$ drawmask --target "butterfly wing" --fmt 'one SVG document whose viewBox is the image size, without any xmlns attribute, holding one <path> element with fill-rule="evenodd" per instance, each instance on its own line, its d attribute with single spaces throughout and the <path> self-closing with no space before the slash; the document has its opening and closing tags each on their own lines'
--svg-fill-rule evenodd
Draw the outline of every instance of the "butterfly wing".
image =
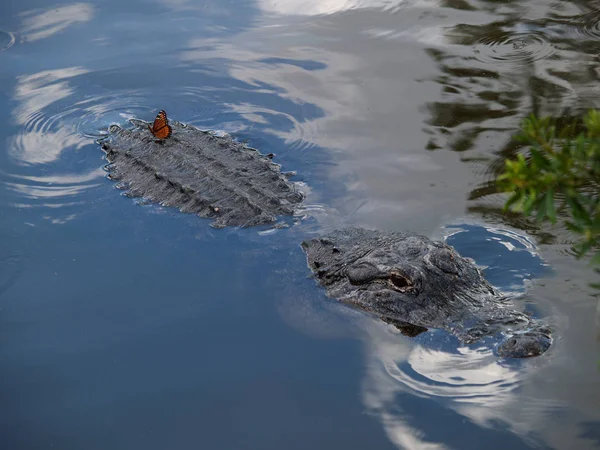
<svg viewBox="0 0 600 450">
<path fill-rule="evenodd" d="M 167 115 L 165 111 L 161 110 L 157 115 L 154 121 L 153 125 L 150 130 L 155 137 L 162 140 L 167 138 L 171 136 L 172 132 L 172 127 L 169 125 Z"/>
</svg>

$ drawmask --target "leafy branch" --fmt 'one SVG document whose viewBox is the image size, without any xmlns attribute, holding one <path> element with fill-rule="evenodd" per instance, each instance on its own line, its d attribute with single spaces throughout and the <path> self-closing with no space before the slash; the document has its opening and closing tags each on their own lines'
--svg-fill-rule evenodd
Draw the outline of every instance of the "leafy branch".
<svg viewBox="0 0 600 450">
<path fill-rule="evenodd" d="M 513 159 L 506 160 L 504 172 L 498 176 L 497 183 L 500 191 L 512 193 L 505 204 L 505 210 L 510 209 L 521 212 L 528 216 L 535 213 L 538 222 L 547 221 L 555 224 L 559 217 L 568 229 L 580 236 L 580 240 L 574 247 L 579 258 L 591 251 L 596 251 L 592 259 L 592 264 L 600 264 L 600 252 L 597 247 L 600 241 L 600 111 L 590 110 L 583 118 L 583 130 L 577 132 L 576 123 L 558 127 L 552 118 L 538 118 L 532 115 L 524 119 L 516 139 L 528 147 L 526 154 L 520 153 Z"/>
</svg>

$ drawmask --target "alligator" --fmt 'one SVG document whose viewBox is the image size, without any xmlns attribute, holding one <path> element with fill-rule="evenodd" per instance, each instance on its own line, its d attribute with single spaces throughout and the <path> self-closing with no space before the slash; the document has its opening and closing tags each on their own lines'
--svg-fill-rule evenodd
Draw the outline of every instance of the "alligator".
<svg viewBox="0 0 600 450">
<path fill-rule="evenodd" d="M 468 345 L 486 336 L 505 335 L 504 340 L 495 347 L 499 357 L 523 358 L 540 355 L 550 347 L 552 340 L 550 329 L 527 315 L 514 309 L 509 299 L 489 284 L 480 271 L 470 260 L 459 255 L 452 246 L 420 235 L 402 232 L 384 232 L 358 228 L 346 228 L 335 231 L 328 235 L 304 241 L 301 246 L 306 254 L 307 262 L 319 285 L 325 288 L 327 296 L 375 315 L 398 329 L 403 334 L 413 337 L 431 328 L 444 329 Z"/>
<path fill-rule="evenodd" d="M 106 167 L 111 179 L 119 181 L 118 187 L 125 190 L 129 197 L 142 197 L 148 201 L 179 208 L 182 212 L 193 213 L 201 217 L 213 219 L 212 227 L 239 226 L 244 227 L 271 224 L 277 221 L 278 216 L 292 216 L 305 197 L 289 179 L 295 172 L 281 172 L 280 166 L 272 161 L 273 154 L 263 155 L 259 151 L 234 140 L 229 136 L 222 136 L 177 122 L 171 122 L 172 133 L 168 139 L 156 140 L 146 122 L 131 121 L 134 127 L 130 129 L 113 125 L 108 136 L 99 141 L 109 163 Z"/>
</svg>

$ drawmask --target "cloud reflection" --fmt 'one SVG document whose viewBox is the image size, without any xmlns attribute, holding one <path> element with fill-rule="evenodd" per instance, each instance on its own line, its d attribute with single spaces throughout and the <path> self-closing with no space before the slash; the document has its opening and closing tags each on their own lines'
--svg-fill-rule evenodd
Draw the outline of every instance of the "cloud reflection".
<svg viewBox="0 0 600 450">
<path fill-rule="evenodd" d="M 77 101 L 77 89 L 71 85 L 73 79 L 88 73 L 86 69 L 76 66 L 19 76 L 16 81 L 13 100 L 18 104 L 12 112 L 12 122 L 18 125 L 17 133 L 8 139 L 8 153 L 19 166 L 47 165 L 43 173 L 27 167 L 17 170 L 12 170 L 3 174 L 4 181 L 7 191 L 13 194 L 10 204 L 14 207 L 22 209 L 29 208 L 49 209 L 70 207 L 81 203 L 84 191 L 96 186 L 105 175 L 102 169 L 97 167 L 84 172 L 76 168 L 72 174 L 68 165 L 63 162 L 55 169 L 52 165 L 67 150 L 77 150 L 93 143 L 78 131 L 78 122 L 82 113 Z M 55 224 L 63 224 L 75 217 L 75 213 L 65 213 L 64 217 L 51 215 L 41 216 Z"/>
<path fill-rule="evenodd" d="M 22 14 L 23 19 L 21 33 L 24 41 L 34 41 L 47 38 L 64 30 L 73 24 L 87 22 L 91 20 L 94 13 L 94 9 L 92 5 L 88 3 L 76 3 L 69 5 L 54 7 L 45 10 L 34 10 L 26 12 Z"/>
<path fill-rule="evenodd" d="M 332 148 L 355 144 L 356 135 L 338 134 L 328 139 L 328 135 L 319 131 L 323 122 L 334 122 L 344 119 L 351 120 L 355 115 L 356 104 L 362 103 L 359 87 L 349 82 L 345 74 L 356 70 L 357 62 L 352 56 L 320 51 L 314 48 L 299 48 L 294 51 L 296 59 L 318 62 L 322 70 L 306 70 L 291 64 L 278 64 L 270 62 L 264 53 L 244 44 L 244 41 L 223 43 L 215 39 L 195 39 L 189 42 L 188 49 L 180 53 L 181 62 L 189 63 L 213 59 L 218 60 L 225 58 L 232 63 L 227 66 L 229 75 L 252 86 L 271 86 L 270 92 L 282 98 L 300 104 L 316 105 L 323 112 L 322 117 L 303 123 L 302 137 L 310 142 Z M 289 142 L 296 140 L 298 131 L 271 130 L 275 134 Z M 324 77 L 328 80 L 328 85 L 323 84 Z"/>
<path fill-rule="evenodd" d="M 66 111 L 47 117 L 43 111 L 51 105 L 72 95 L 74 91 L 66 80 L 87 73 L 85 69 L 78 67 L 67 68 L 41 72 L 34 74 L 17 77 L 14 99 L 19 103 L 13 112 L 13 119 L 20 127 L 19 134 L 11 139 L 9 146 L 9 153 L 13 158 L 26 164 L 35 164 L 48 163 L 56 160 L 64 149 L 69 147 L 80 148 L 88 142 L 84 137 L 77 133 L 74 126 L 61 123 L 61 119 L 70 113 Z"/>
<path fill-rule="evenodd" d="M 300 15 L 307 16 L 332 14 L 348 10 L 372 8 L 387 10 L 397 8 L 406 2 L 403 0 L 307 0 L 259 0 L 259 5 L 262 10 L 273 13 L 289 15 Z"/>
<path fill-rule="evenodd" d="M 232 78 L 296 106 L 292 127 L 274 127 L 261 131 L 273 134 L 287 143 L 290 149 L 311 150 L 308 162 L 324 149 L 337 162 L 327 167 L 327 177 L 345 197 L 337 196 L 328 202 L 343 215 L 363 224 L 381 228 L 403 223 L 405 228 L 434 225 L 440 215 L 453 213 L 464 205 L 464 193 L 472 177 L 453 155 L 422 152 L 429 137 L 422 132 L 424 115 L 422 109 L 424 100 L 438 94 L 426 84 L 414 80 L 425 79 L 432 66 L 408 63 L 416 59 L 414 52 L 421 44 L 415 39 L 399 47 L 396 42 L 368 39 L 331 20 L 336 35 L 326 47 L 314 45 L 322 30 L 316 30 L 317 36 L 306 38 L 303 32 L 304 23 L 254 29 L 224 41 L 217 39 L 191 39 L 186 49 L 178 54 L 183 64 L 226 73 Z M 264 107 L 254 99 L 243 104 L 246 112 Z M 422 11 L 413 11 L 400 19 L 413 23 Z M 393 46 L 394 59 L 387 58 L 385 46 Z M 278 61 L 293 60 L 311 63 L 286 64 Z M 390 74 L 403 73 L 405 83 Z M 303 115 L 304 111 L 319 111 L 319 114 Z M 274 97 L 269 106 L 278 101 Z M 328 35 L 322 40 L 330 42 Z M 362 49 L 357 54 L 356 45 Z"/>
<path fill-rule="evenodd" d="M 11 175 L 12 180 L 5 182 L 6 189 L 17 194 L 19 199 L 24 199 L 26 202 L 15 202 L 10 205 L 16 208 L 22 209 L 35 208 L 41 208 L 49 212 L 41 217 L 55 224 L 63 224 L 75 218 L 75 213 L 68 213 L 60 215 L 49 215 L 50 210 L 61 208 L 68 208 L 82 203 L 80 197 L 85 191 L 100 184 L 98 181 L 104 178 L 105 174 L 103 170 L 99 168 L 86 173 L 39 176 L 27 176 Z"/>
<path fill-rule="evenodd" d="M 17 77 L 17 82 L 14 99 L 21 103 L 15 111 L 13 115 L 16 121 L 20 125 L 24 125 L 35 116 L 41 113 L 44 108 L 55 102 L 71 95 L 73 91 L 65 80 L 74 77 L 87 73 L 88 71 L 80 67 L 71 67 L 67 68 L 39 72 L 31 75 L 25 75 Z"/>
<path fill-rule="evenodd" d="M 28 164 L 42 164 L 49 163 L 57 159 L 63 150 L 70 147 L 76 149 L 80 148 L 88 142 L 80 135 L 73 133 L 73 130 L 65 129 L 61 129 L 53 132 L 46 132 L 35 130 L 31 130 L 13 138 L 10 148 L 10 152 L 12 156 Z"/>
</svg>

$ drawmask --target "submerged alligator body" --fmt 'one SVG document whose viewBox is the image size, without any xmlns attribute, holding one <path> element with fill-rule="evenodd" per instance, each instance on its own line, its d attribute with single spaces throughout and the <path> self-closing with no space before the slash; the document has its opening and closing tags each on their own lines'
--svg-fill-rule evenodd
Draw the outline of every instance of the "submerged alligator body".
<svg viewBox="0 0 600 450">
<path fill-rule="evenodd" d="M 302 247 L 306 254 L 308 264 L 319 284 L 326 289 L 327 296 L 374 314 L 386 322 L 395 325 L 404 335 L 415 336 L 431 328 L 444 329 L 466 343 L 471 343 L 482 337 L 502 332 L 508 335 L 496 348 L 498 356 L 520 358 L 540 355 L 548 349 L 552 341 L 549 329 L 523 313 L 515 310 L 508 299 L 504 297 L 485 280 L 477 267 L 469 260 L 461 256 L 450 246 L 418 235 L 400 232 L 382 232 L 356 228 L 347 228 L 333 232 L 327 236 L 302 242 Z"/>
<path fill-rule="evenodd" d="M 293 215 L 303 196 L 289 178 L 294 173 L 282 173 L 279 166 L 271 161 L 270 157 L 233 140 L 227 136 L 223 137 L 172 121 L 172 137 L 163 141 L 156 141 L 145 123 L 133 129 L 118 128 L 100 143 L 106 154 L 111 179 L 120 181 L 119 187 L 127 190 L 128 195 L 147 199 L 165 206 L 177 207 L 183 212 L 193 213 L 205 218 L 212 218 L 214 227 L 237 226 L 243 227 L 275 223 L 278 216 Z"/>
</svg>

